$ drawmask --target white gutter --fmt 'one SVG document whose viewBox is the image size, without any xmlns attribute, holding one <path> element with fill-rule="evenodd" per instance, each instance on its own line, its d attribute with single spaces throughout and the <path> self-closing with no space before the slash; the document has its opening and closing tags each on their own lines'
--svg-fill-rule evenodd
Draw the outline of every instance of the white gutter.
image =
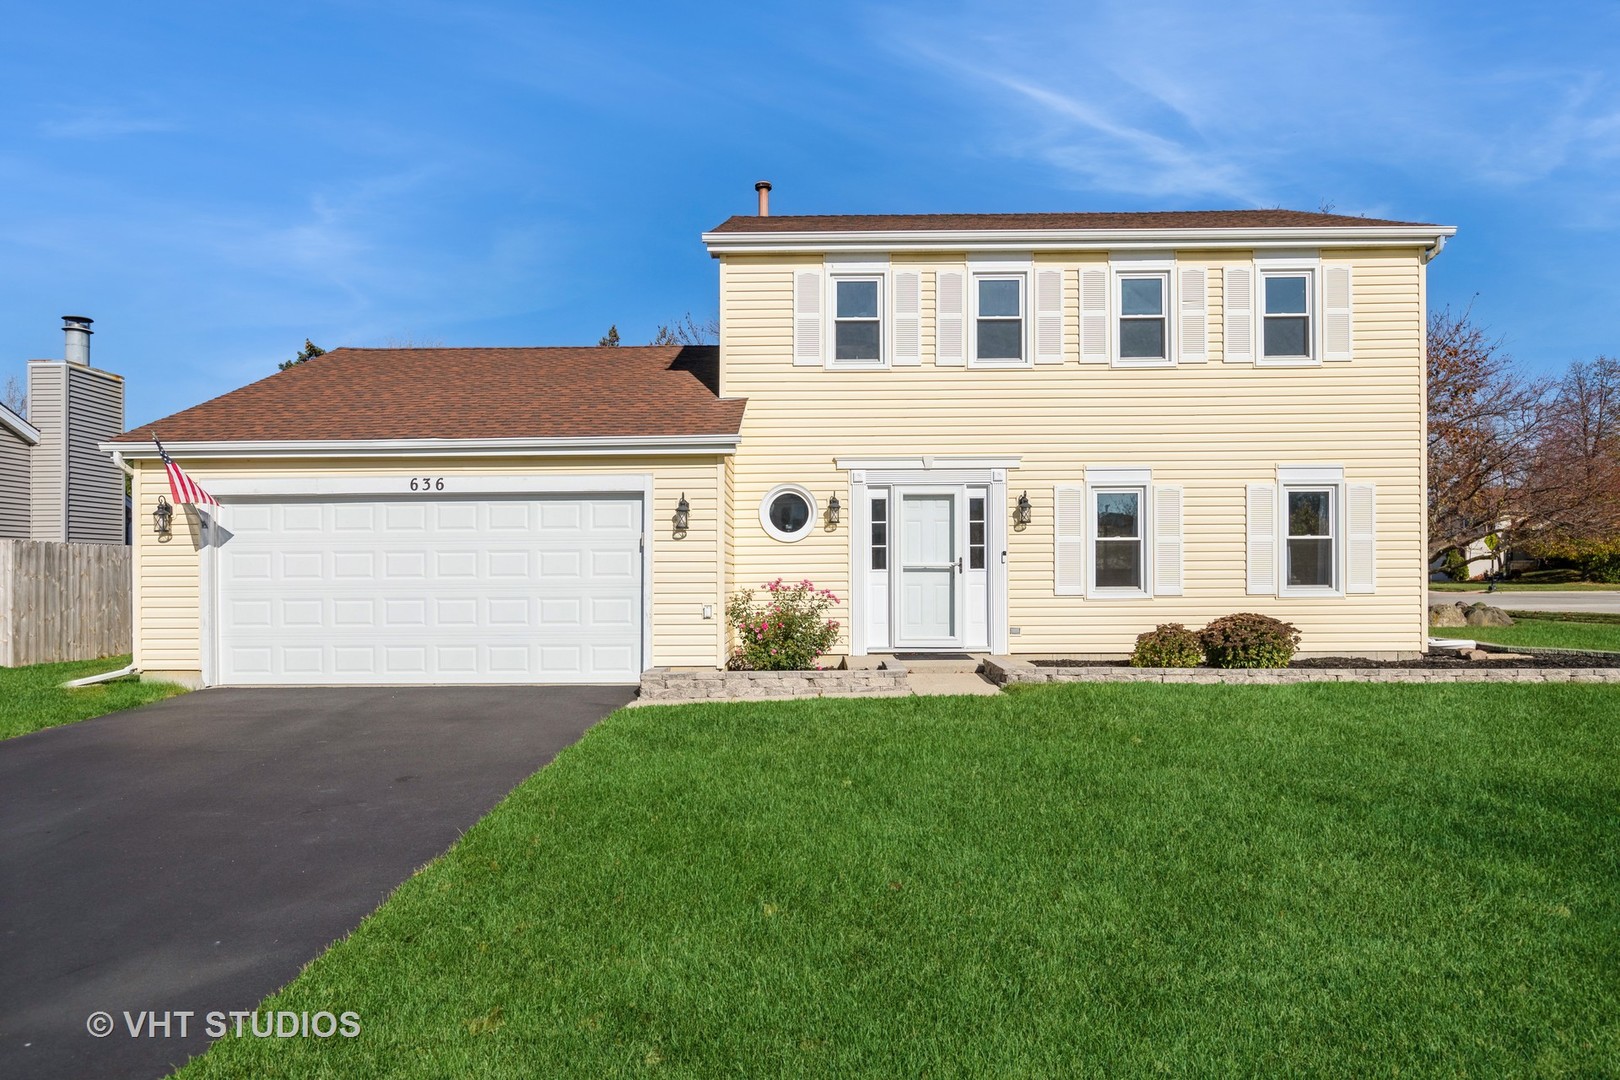
<svg viewBox="0 0 1620 1080">
<path fill-rule="evenodd" d="M 1433 245 L 1422 252 L 1422 262 L 1426 265 L 1439 255 L 1443 250 L 1446 244 L 1447 237 L 1454 234 L 1454 229 L 1453 232 L 1437 236 Z"/>
<path fill-rule="evenodd" d="M 533 456 L 623 456 L 728 455 L 734 453 L 741 437 L 735 433 L 691 436 L 563 438 L 323 440 L 166 441 L 165 447 L 174 456 L 186 455 L 195 458 L 256 458 Z M 157 447 L 141 443 L 109 442 L 100 444 L 100 449 L 135 459 L 157 459 Z"/>
<path fill-rule="evenodd" d="M 60 688 L 78 688 L 115 680 L 139 673 L 140 669 L 136 665 L 132 664 L 120 669 L 65 682 L 60 684 Z"/>
<path fill-rule="evenodd" d="M 749 232 L 718 231 L 701 234 L 711 255 L 747 253 L 848 251 L 852 252 L 1003 251 L 1245 250 L 1260 247 L 1313 247 L 1358 248 L 1419 245 L 1435 249 L 1456 232 L 1455 227 L 1427 225 L 1238 229 L 1222 228 L 1184 229 L 1032 229 Z"/>
<path fill-rule="evenodd" d="M 20 415 L 4 405 L 0 405 L 0 425 L 10 429 L 31 446 L 37 445 L 41 436 L 41 432 Z"/>
<path fill-rule="evenodd" d="M 134 474 L 134 470 L 126 461 L 122 452 L 116 449 L 110 451 L 112 459 L 115 465 L 124 472 L 127 477 L 133 478 Z M 102 444 L 101 449 L 106 450 L 107 448 L 106 444 Z"/>
</svg>

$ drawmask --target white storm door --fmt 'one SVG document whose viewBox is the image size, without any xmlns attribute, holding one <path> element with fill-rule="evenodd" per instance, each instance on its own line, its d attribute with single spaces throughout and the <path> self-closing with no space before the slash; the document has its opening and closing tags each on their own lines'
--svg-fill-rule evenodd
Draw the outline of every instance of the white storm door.
<svg viewBox="0 0 1620 1080">
<path fill-rule="evenodd" d="M 635 681 L 641 673 L 643 508 L 638 495 L 345 499 L 231 502 L 222 508 L 222 537 L 218 544 L 218 684 L 598 683 Z"/>
<path fill-rule="evenodd" d="M 899 496 L 899 544 L 900 550 L 895 647 L 960 647 L 960 541 L 961 522 L 959 493 L 954 491 L 900 491 Z"/>
</svg>

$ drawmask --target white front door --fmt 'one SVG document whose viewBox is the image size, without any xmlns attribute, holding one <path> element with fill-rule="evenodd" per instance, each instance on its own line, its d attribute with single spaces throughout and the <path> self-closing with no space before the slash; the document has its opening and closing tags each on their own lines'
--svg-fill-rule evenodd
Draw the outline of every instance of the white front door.
<svg viewBox="0 0 1620 1080">
<path fill-rule="evenodd" d="M 960 544 L 961 520 L 959 491 L 899 492 L 899 549 L 895 647 L 960 647 L 960 580 L 962 572 Z"/>
</svg>

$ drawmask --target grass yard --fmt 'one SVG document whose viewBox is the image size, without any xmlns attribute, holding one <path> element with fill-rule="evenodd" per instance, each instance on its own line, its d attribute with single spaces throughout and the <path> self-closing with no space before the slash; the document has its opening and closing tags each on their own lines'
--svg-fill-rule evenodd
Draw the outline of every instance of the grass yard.
<svg viewBox="0 0 1620 1080">
<path fill-rule="evenodd" d="M 130 679 L 72 690 L 63 690 L 59 684 L 65 681 L 121 668 L 129 664 L 131 658 L 127 655 L 98 660 L 34 665 L 15 668 L 0 668 L 0 740 L 121 710 L 135 707 L 185 692 L 181 686 L 163 683 L 143 683 Z"/>
<path fill-rule="evenodd" d="M 1612 1075 L 1620 1048 L 1620 697 L 1604 686 L 1315 684 L 1263 687 L 1122 684 L 1031 687 L 996 698 L 928 698 L 642 708 L 617 712 L 526 784 L 262 1008 L 359 1012 L 358 1038 L 222 1039 L 182 1077 L 682 1076 L 1461 1075 Z"/>
<path fill-rule="evenodd" d="M 1430 628 L 1430 634 L 1439 637 L 1468 639 L 1503 645 L 1571 649 L 1620 651 L 1620 623 L 1578 621 L 1581 613 L 1571 613 L 1572 619 L 1539 618 L 1514 612 L 1515 625 L 1508 627 L 1456 627 Z"/>
</svg>

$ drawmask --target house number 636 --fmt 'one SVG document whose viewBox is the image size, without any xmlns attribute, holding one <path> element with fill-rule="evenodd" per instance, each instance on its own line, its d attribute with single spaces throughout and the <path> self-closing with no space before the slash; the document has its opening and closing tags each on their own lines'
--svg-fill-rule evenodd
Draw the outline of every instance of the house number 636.
<svg viewBox="0 0 1620 1080">
<path fill-rule="evenodd" d="M 444 477 L 413 477 L 410 481 L 410 490 L 414 491 L 443 490 L 445 485 Z"/>
</svg>

